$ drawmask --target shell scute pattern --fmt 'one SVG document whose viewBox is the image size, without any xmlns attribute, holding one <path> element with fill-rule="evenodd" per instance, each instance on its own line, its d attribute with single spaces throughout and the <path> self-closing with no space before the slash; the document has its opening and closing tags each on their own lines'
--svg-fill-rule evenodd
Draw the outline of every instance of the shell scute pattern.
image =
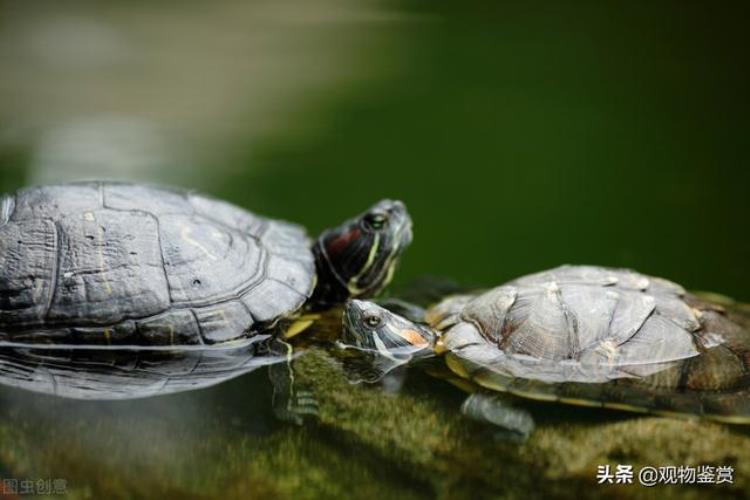
<svg viewBox="0 0 750 500">
<path fill-rule="evenodd" d="M 682 288 L 663 280 L 654 288 L 651 279 L 633 272 L 581 266 L 577 267 L 563 267 L 525 277 L 480 295 L 468 303 L 462 310 L 462 317 L 479 325 L 483 334 L 496 342 L 508 354 L 524 355 L 546 360 L 582 359 L 620 366 L 674 361 L 698 354 L 691 333 L 699 328 L 700 324 L 693 311 L 681 298 Z"/>
<path fill-rule="evenodd" d="M 255 324 L 270 322 L 299 308 L 311 294 L 315 278 L 315 267 L 309 239 L 301 227 L 261 217 L 218 199 L 176 190 L 118 183 L 82 183 L 24 189 L 0 199 L 0 264 L 3 270 L 0 293 L 0 340 L 101 344 L 120 342 L 141 345 L 168 344 L 217 344 L 247 335 Z"/>
</svg>

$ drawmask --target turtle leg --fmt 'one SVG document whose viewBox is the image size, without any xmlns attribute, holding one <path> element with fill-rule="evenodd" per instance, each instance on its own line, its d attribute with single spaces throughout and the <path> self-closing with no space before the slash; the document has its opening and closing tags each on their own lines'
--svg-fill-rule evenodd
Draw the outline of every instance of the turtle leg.
<svg viewBox="0 0 750 500">
<path fill-rule="evenodd" d="M 489 423 L 500 428 L 496 435 L 498 439 L 517 441 L 524 441 L 531 435 L 535 426 L 532 416 L 524 409 L 513 406 L 507 396 L 499 393 L 477 392 L 470 395 L 461 406 L 462 413 L 471 419 L 485 423 Z"/>
<path fill-rule="evenodd" d="M 291 323 L 283 333 L 283 339 L 289 339 L 295 337 L 306 330 L 320 318 L 320 314 L 309 313 L 298 317 L 295 321 Z"/>
<path fill-rule="evenodd" d="M 275 353 L 285 356 L 285 361 L 269 365 L 269 376 L 273 387 L 272 404 L 274 415 L 280 420 L 302 425 L 306 418 L 318 416 L 318 406 L 317 401 L 312 390 L 302 386 L 296 381 L 293 364 L 293 348 L 290 344 L 280 339 L 274 339 L 272 349 Z"/>
</svg>

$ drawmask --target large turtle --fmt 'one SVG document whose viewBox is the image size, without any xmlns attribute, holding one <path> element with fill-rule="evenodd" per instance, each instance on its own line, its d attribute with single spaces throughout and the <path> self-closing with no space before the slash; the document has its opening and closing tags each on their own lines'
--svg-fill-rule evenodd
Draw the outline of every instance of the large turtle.
<svg viewBox="0 0 750 500">
<path fill-rule="evenodd" d="M 402 202 L 383 200 L 360 215 L 324 232 L 313 244 L 300 226 L 263 217 L 220 200 L 192 192 L 133 184 L 102 182 L 88 182 L 27 188 L 0 198 L 0 379 L 2 383 L 60 395 L 104 399 L 144 396 L 211 384 L 264 362 L 252 359 L 261 340 L 266 340 L 275 324 L 308 309 L 322 309 L 351 297 L 371 297 L 390 281 L 398 259 L 411 240 L 411 221 Z M 310 320 L 295 325 L 287 332 L 295 333 Z"/>
<path fill-rule="evenodd" d="M 742 306 L 721 305 L 715 300 L 690 294 L 675 283 L 625 270 L 586 266 L 565 266 L 521 278 L 488 291 L 448 297 L 425 312 L 420 323 L 417 307 L 398 306 L 411 320 L 370 302 L 354 300 L 347 304 L 344 316 L 345 342 L 371 354 L 373 368 L 367 377 L 379 378 L 390 370 L 409 361 L 442 355 L 459 384 L 474 392 L 462 407 L 466 414 L 526 435 L 534 428 L 530 416 L 497 392 L 540 400 L 668 415 L 696 416 L 728 423 L 750 424 L 750 312 Z"/>
</svg>

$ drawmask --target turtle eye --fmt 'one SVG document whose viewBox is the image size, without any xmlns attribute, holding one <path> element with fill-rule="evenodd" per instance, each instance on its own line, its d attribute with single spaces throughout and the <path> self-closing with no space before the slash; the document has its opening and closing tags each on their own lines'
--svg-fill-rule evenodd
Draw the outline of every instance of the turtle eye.
<svg viewBox="0 0 750 500">
<path fill-rule="evenodd" d="M 376 230 L 380 230 L 385 226 L 388 221 L 388 215 L 380 212 L 374 212 L 366 215 L 364 219 L 365 225 L 370 228 Z"/>
<path fill-rule="evenodd" d="M 371 328 L 375 328 L 379 326 L 381 323 L 381 319 L 379 316 L 373 315 L 369 315 L 364 318 L 364 321 L 367 326 Z"/>
</svg>

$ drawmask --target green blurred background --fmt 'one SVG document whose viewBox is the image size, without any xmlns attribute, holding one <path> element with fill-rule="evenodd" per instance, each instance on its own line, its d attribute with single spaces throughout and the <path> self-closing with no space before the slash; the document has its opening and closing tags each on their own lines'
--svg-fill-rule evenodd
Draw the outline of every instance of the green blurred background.
<svg viewBox="0 0 750 500">
<path fill-rule="evenodd" d="M 215 2 L 0 2 L 0 192 L 33 183 L 89 178 L 114 178 L 167 183 L 200 189 L 268 215 L 298 221 L 316 233 L 385 196 L 405 200 L 415 221 L 415 241 L 397 276 L 401 284 L 428 273 L 472 284 L 489 285 L 567 262 L 630 267 L 677 281 L 690 288 L 712 290 L 750 301 L 748 218 L 750 203 L 748 8 L 707 2 L 547 2 L 290 0 L 242 2 L 223 0 Z"/>
</svg>

